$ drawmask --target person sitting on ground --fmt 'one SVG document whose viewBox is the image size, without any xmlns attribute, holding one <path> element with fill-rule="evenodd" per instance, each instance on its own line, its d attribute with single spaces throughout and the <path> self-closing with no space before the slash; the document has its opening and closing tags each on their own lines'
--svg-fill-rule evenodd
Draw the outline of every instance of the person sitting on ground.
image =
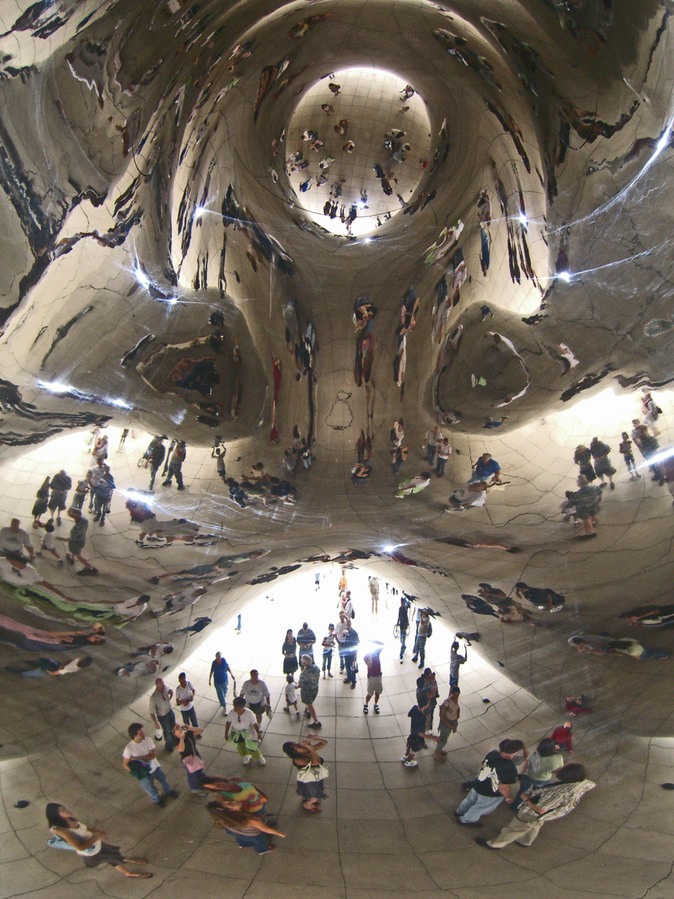
<svg viewBox="0 0 674 899">
<path fill-rule="evenodd" d="M 486 502 L 487 490 L 487 481 L 481 480 L 479 481 L 470 481 L 464 486 L 455 490 L 448 500 L 449 504 L 447 511 L 464 511 L 471 508 L 484 506 Z"/>
</svg>

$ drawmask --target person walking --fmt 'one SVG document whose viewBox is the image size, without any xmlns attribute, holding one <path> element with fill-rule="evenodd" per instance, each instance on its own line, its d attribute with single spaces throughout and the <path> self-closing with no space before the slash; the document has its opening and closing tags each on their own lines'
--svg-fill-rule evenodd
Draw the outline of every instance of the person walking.
<svg viewBox="0 0 674 899">
<path fill-rule="evenodd" d="M 426 733 L 426 725 L 427 721 L 426 714 L 428 703 L 428 699 L 424 705 L 415 704 L 408 713 L 410 720 L 410 732 L 407 738 L 405 754 L 400 759 L 404 766 L 410 768 L 414 768 L 418 766 L 418 762 L 415 757 L 415 753 L 423 749 L 427 748 L 426 740 L 438 741 L 438 737 L 430 733 Z"/>
<path fill-rule="evenodd" d="M 82 553 L 86 544 L 86 538 L 88 527 L 88 519 L 84 517 L 80 511 L 74 510 L 70 510 L 69 514 L 74 522 L 68 538 L 57 538 L 60 540 L 67 543 L 68 551 L 66 555 L 66 560 L 71 563 L 76 559 L 85 567 L 76 572 L 79 576 L 96 575 L 99 573 L 96 567 L 83 557 Z"/>
<path fill-rule="evenodd" d="M 187 679 L 185 672 L 179 673 L 179 680 L 175 695 L 176 699 L 176 703 L 180 711 L 184 724 L 198 728 L 199 726 L 193 700 L 195 695 L 195 691 L 192 685 Z"/>
<path fill-rule="evenodd" d="M 476 843 L 484 848 L 499 850 L 513 842 L 524 847 L 530 847 L 535 840 L 544 824 L 564 817 L 574 810 L 584 795 L 597 785 L 588 779 L 583 765 L 576 763 L 569 763 L 556 771 L 556 782 L 538 789 L 528 791 L 521 795 L 522 803 L 512 821 L 495 837 L 489 840 L 477 838 Z"/>
<path fill-rule="evenodd" d="M 54 840 L 58 841 L 58 848 L 73 849 L 82 859 L 86 867 L 92 868 L 107 864 L 112 866 L 126 877 L 146 879 L 153 877 L 151 872 L 133 872 L 128 869 L 129 864 L 148 864 L 147 859 L 126 857 L 122 853 L 119 847 L 105 842 L 108 836 L 106 831 L 95 828 L 90 829 L 75 817 L 75 815 L 64 806 L 58 803 L 48 803 L 46 807 L 46 817 Z M 48 845 L 55 846 L 51 839 Z"/>
<path fill-rule="evenodd" d="M 479 819 L 484 815 L 491 813 L 504 801 L 511 806 L 517 796 L 518 784 L 518 772 L 513 760 L 518 754 L 524 751 L 527 757 L 523 742 L 519 740 L 504 739 L 500 743 L 498 749 L 490 751 L 485 757 L 476 778 L 467 795 L 454 812 L 458 822 L 465 826 L 480 826 Z"/>
<path fill-rule="evenodd" d="M 259 678 L 259 672 L 255 669 L 250 670 L 250 678 L 243 682 L 241 689 L 241 694 L 251 712 L 255 715 L 258 725 L 260 725 L 264 713 L 270 714 L 270 694 L 265 682 Z"/>
<path fill-rule="evenodd" d="M 249 765 L 252 760 L 256 759 L 262 767 L 266 764 L 266 759 L 262 756 L 259 747 L 262 737 L 255 715 L 246 705 L 246 701 L 242 695 L 233 700 L 233 709 L 227 715 L 225 725 L 225 742 L 229 742 L 235 746 L 245 766 Z"/>
<path fill-rule="evenodd" d="M 167 476 L 163 483 L 163 486 L 171 486 L 173 477 L 175 477 L 177 485 L 179 491 L 185 490 L 182 473 L 182 466 L 186 458 L 186 443 L 180 439 L 176 444 L 170 457 Z"/>
<path fill-rule="evenodd" d="M 143 725 L 137 721 L 128 726 L 128 734 L 130 739 L 123 752 L 123 765 L 126 771 L 138 780 L 139 785 L 148 796 L 154 805 L 163 807 L 165 798 L 179 796 L 178 792 L 171 787 L 161 767 L 156 759 L 155 744 L 151 739 L 146 737 Z M 160 784 L 164 793 L 164 799 L 160 798 L 155 782 Z"/>
<path fill-rule="evenodd" d="M 221 707 L 223 716 L 227 714 L 226 697 L 228 682 L 227 672 L 234 677 L 230 667 L 220 651 L 217 651 L 211 665 L 208 682 L 209 686 L 213 683 Z"/>
<path fill-rule="evenodd" d="M 450 651 L 449 683 L 450 687 L 458 687 L 459 682 L 460 668 L 467 660 L 467 648 L 464 644 L 464 654 L 462 657 L 459 652 L 460 644 L 456 639 L 452 644 Z"/>
<path fill-rule="evenodd" d="M 364 661 L 367 667 L 367 691 L 365 701 L 363 708 L 363 712 L 366 716 L 369 711 L 369 703 L 371 698 L 374 697 L 374 712 L 377 716 L 380 712 L 379 701 L 380 696 L 383 691 L 382 682 L 382 673 L 380 657 L 384 644 L 378 641 L 372 641 L 372 648 L 364 657 Z"/>
<path fill-rule="evenodd" d="M 409 611 L 410 602 L 405 595 L 401 595 L 400 604 L 398 611 L 398 616 L 395 627 L 397 629 L 400 642 L 400 664 L 403 664 L 403 658 L 406 648 L 406 638 L 409 631 Z"/>
<path fill-rule="evenodd" d="M 633 451 L 633 446 L 631 441 L 627 432 L 622 432 L 621 437 L 621 442 L 619 446 L 619 451 L 622 455 L 631 480 L 641 479 L 641 475 L 637 472 Z"/>
<path fill-rule="evenodd" d="M 65 511 L 67 504 L 67 495 L 72 486 L 72 481 L 69 475 L 63 469 L 51 478 L 50 488 L 51 492 L 48 504 L 48 508 L 51 514 L 48 521 L 53 521 L 56 514 L 57 524 L 61 524 L 61 512 Z"/>
<path fill-rule="evenodd" d="M 264 855 L 274 851 L 275 847 L 270 843 L 270 836 L 274 835 L 284 839 L 286 834 L 273 827 L 262 818 L 257 815 L 237 809 L 237 802 L 225 803 L 209 802 L 206 807 L 213 820 L 215 826 L 234 836 L 240 849 L 254 848 L 256 855 Z"/>
<path fill-rule="evenodd" d="M 459 696 L 461 692 L 459 686 L 451 686 L 448 696 L 439 707 L 439 736 L 434 755 L 434 761 L 445 762 L 447 757 L 447 752 L 444 748 L 450 735 L 457 732 L 460 714 Z"/>
<path fill-rule="evenodd" d="M 170 753 L 174 750 L 173 737 L 173 730 L 175 723 L 175 714 L 171 705 L 171 700 L 174 694 L 172 690 L 167 688 L 162 678 L 157 678 L 155 682 L 155 689 L 150 697 L 149 702 L 150 717 L 156 729 L 155 739 L 159 739 L 159 733 L 163 732 L 165 750 Z"/>
</svg>

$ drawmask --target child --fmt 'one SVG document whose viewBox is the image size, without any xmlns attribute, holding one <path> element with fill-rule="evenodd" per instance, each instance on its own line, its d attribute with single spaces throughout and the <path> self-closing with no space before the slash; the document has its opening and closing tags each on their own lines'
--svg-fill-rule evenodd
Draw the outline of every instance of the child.
<svg viewBox="0 0 674 899">
<path fill-rule="evenodd" d="M 36 554 L 41 556 L 45 552 L 51 553 L 58 561 L 60 566 L 64 564 L 56 549 L 56 539 L 54 535 L 55 528 L 52 522 L 47 522 L 44 527 L 45 531 L 41 543 L 41 550 Z"/>
<path fill-rule="evenodd" d="M 573 752 L 572 743 L 573 738 L 572 733 L 573 730 L 571 721 L 565 721 L 564 724 L 554 729 L 551 738 L 561 751 L 570 753 Z"/>
<path fill-rule="evenodd" d="M 587 700 L 584 694 L 577 696 L 572 696 L 566 697 L 565 704 L 566 711 L 572 716 L 589 713 L 593 711 L 592 707 L 587 704 Z"/>
<path fill-rule="evenodd" d="M 637 479 L 641 477 L 636 468 L 632 447 L 632 443 L 627 432 L 622 432 L 622 440 L 619 446 L 619 450 L 623 457 L 628 471 L 630 475 L 630 479 Z"/>
<path fill-rule="evenodd" d="M 288 674 L 286 678 L 286 685 L 284 689 L 286 704 L 283 711 L 290 714 L 290 705 L 294 708 L 297 717 L 300 717 L 297 700 L 297 683 L 295 683 L 293 674 Z"/>
</svg>

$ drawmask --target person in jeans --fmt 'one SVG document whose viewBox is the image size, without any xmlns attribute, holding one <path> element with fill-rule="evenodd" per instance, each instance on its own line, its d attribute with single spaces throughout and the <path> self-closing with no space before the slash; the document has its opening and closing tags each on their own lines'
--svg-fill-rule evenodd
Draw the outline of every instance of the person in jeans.
<svg viewBox="0 0 674 899">
<path fill-rule="evenodd" d="M 166 751 L 172 753 L 174 746 L 172 733 L 175 723 L 175 714 L 171 705 L 171 700 L 173 696 L 173 691 L 167 688 L 162 678 L 157 678 L 155 682 L 155 691 L 151 694 L 149 702 L 150 717 L 157 731 L 162 730 L 164 738 Z"/>
<path fill-rule="evenodd" d="M 211 666 L 208 683 L 210 687 L 212 680 L 220 704 L 223 710 L 223 715 L 227 714 L 226 701 L 226 696 L 228 684 L 227 672 L 234 676 L 227 662 L 222 656 L 221 652 L 217 651 Z"/>
<path fill-rule="evenodd" d="M 176 749 L 180 754 L 181 760 L 186 771 L 188 786 L 192 794 L 203 796 L 208 794 L 201 787 L 202 781 L 205 776 L 204 764 L 196 746 L 196 738 L 203 734 L 203 729 L 190 726 L 175 724 L 172 735 L 175 742 Z"/>
<path fill-rule="evenodd" d="M 326 677 L 333 678 L 331 670 L 334 647 L 335 647 L 335 626 L 331 623 L 328 628 L 328 632 L 324 637 L 322 641 L 322 673 L 324 680 Z"/>
<path fill-rule="evenodd" d="M 465 826 L 480 826 L 479 819 L 495 810 L 504 801 L 511 806 L 517 795 L 519 782 L 517 769 L 513 761 L 514 757 L 524 751 L 525 758 L 528 757 L 521 740 L 504 739 L 499 745 L 498 749 L 490 751 L 485 757 L 479 772 L 467 795 L 454 812 L 458 822 Z"/>
<path fill-rule="evenodd" d="M 146 737 L 142 723 L 135 722 L 129 726 L 128 733 L 130 740 L 123 752 L 123 765 L 126 771 L 137 779 L 141 788 L 149 797 L 152 803 L 160 807 L 164 805 L 164 798 L 160 798 L 155 781 L 161 785 L 165 797 L 176 797 L 180 795 L 170 785 L 161 767 L 156 759 L 155 744 L 151 739 Z"/>
<path fill-rule="evenodd" d="M 196 692 L 191 684 L 187 679 L 184 671 L 179 674 L 179 682 L 176 691 L 176 702 L 180 710 L 184 724 L 195 727 L 199 726 L 193 701 Z"/>
</svg>

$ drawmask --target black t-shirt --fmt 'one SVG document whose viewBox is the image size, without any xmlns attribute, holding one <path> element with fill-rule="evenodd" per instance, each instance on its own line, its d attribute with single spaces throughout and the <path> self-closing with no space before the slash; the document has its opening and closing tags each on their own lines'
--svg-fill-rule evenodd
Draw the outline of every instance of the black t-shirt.
<svg viewBox="0 0 674 899">
<path fill-rule="evenodd" d="M 494 797 L 501 795 L 498 788 L 499 784 L 515 784 L 517 780 L 517 770 L 512 760 L 503 758 L 498 750 L 493 750 L 486 755 L 473 787 L 479 795 Z"/>
<path fill-rule="evenodd" d="M 420 710 L 417 704 L 407 713 L 411 720 L 410 725 L 410 735 L 417 735 L 426 731 L 426 718 L 424 713 L 420 711 Z"/>
</svg>

